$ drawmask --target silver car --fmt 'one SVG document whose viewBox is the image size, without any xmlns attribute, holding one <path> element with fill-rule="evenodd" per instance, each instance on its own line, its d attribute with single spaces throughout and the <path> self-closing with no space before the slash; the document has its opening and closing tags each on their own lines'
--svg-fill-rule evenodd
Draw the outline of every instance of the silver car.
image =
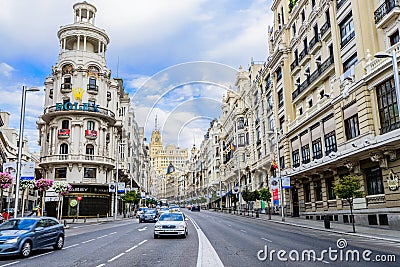
<svg viewBox="0 0 400 267">
<path fill-rule="evenodd" d="M 181 236 L 185 239 L 188 234 L 188 231 L 187 226 L 186 219 L 183 213 L 179 212 L 170 212 L 168 213 L 163 213 L 159 218 L 154 227 L 154 238 L 159 238 L 157 237 L 167 235 L 172 236 Z"/>
</svg>

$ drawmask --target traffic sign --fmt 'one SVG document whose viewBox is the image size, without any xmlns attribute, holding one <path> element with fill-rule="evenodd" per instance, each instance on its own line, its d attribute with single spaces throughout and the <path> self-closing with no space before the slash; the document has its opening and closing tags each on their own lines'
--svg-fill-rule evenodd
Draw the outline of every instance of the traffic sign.
<svg viewBox="0 0 400 267">
<path fill-rule="evenodd" d="M 82 196 L 79 195 L 77 198 L 78 201 L 81 201 L 82 200 Z"/>
</svg>

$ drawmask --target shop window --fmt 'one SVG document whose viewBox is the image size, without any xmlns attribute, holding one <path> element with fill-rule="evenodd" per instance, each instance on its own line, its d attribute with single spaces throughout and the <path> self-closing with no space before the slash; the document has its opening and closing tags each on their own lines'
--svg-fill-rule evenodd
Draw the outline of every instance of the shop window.
<svg viewBox="0 0 400 267">
<path fill-rule="evenodd" d="M 335 186 L 334 182 L 334 178 L 332 176 L 331 178 L 327 178 L 326 180 L 327 192 L 328 196 L 328 200 L 332 200 L 336 199 L 336 196 L 334 190 L 334 186 Z"/>
<path fill-rule="evenodd" d="M 368 215 L 368 219 L 369 225 L 378 225 L 378 222 L 376 214 L 371 214 L 373 215 Z"/>
<path fill-rule="evenodd" d="M 306 183 L 305 185 L 304 183 L 304 198 L 305 202 L 311 202 L 311 196 L 310 183 Z"/>
<path fill-rule="evenodd" d="M 321 180 L 317 181 L 315 181 L 314 184 L 314 188 L 316 201 L 322 201 L 322 189 Z"/>
</svg>

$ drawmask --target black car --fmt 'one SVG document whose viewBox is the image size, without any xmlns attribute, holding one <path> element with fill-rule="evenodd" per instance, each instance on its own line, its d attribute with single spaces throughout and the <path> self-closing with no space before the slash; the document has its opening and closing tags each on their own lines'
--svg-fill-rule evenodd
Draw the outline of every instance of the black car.
<svg viewBox="0 0 400 267">
<path fill-rule="evenodd" d="M 191 209 L 191 211 L 196 211 L 200 212 L 200 206 L 198 205 L 193 205 Z"/>
<path fill-rule="evenodd" d="M 157 220 L 158 216 L 157 210 L 155 209 L 147 209 L 144 213 L 139 215 L 139 223 L 144 222 L 155 222 Z"/>
</svg>

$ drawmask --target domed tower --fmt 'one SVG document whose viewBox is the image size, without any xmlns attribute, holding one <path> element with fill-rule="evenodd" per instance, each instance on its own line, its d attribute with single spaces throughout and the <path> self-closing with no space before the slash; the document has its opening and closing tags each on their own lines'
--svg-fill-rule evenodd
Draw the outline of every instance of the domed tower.
<svg viewBox="0 0 400 267">
<path fill-rule="evenodd" d="M 60 27 L 58 34 L 60 48 L 58 62 L 52 67 L 52 75 L 46 78 L 45 85 L 45 99 L 44 112 L 38 123 L 40 135 L 41 155 L 41 166 L 43 170 L 44 177 L 58 181 L 65 181 L 73 185 L 73 189 L 64 202 L 63 216 L 73 216 L 76 212 L 75 200 L 78 194 L 82 196 L 79 214 L 83 216 L 94 216 L 111 214 L 112 193 L 109 193 L 109 183 L 113 181 L 113 170 L 116 164 L 116 153 L 117 141 L 121 136 L 124 112 L 122 110 L 121 99 L 127 98 L 123 88 L 122 79 L 110 79 L 111 73 L 107 67 L 105 53 L 110 40 L 106 32 L 95 26 L 96 7 L 86 2 L 73 4 L 73 11 L 74 19 L 72 24 Z M 45 206 L 52 206 L 51 202 Z"/>
</svg>

